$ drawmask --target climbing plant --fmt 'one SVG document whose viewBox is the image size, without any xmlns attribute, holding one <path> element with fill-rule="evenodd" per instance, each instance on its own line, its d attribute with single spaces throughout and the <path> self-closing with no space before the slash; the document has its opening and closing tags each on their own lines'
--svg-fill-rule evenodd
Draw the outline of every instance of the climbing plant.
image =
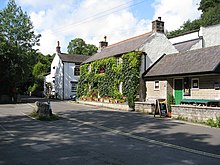
<svg viewBox="0 0 220 165">
<path fill-rule="evenodd" d="M 107 97 L 115 99 L 120 99 L 125 98 L 128 103 L 130 107 L 134 107 L 134 101 L 138 93 L 139 86 L 140 70 L 141 52 L 131 52 L 122 55 L 121 57 L 112 57 L 99 60 L 93 62 L 89 64 L 85 64 L 80 67 L 80 79 L 78 85 L 77 93 L 77 97 L 86 97 L 84 96 L 91 97 Z M 122 82 L 122 94 L 119 90 L 119 87 Z"/>
</svg>

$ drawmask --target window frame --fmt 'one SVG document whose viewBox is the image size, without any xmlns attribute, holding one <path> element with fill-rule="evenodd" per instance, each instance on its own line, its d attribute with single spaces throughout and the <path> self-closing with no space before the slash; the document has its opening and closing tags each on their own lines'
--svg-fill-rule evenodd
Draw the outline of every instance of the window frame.
<svg viewBox="0 0 220 165">
<path fill-rule="evenodd" d="M 77 90 L 77 88 L 78 82 L 74 81 L 70 81 L 71 85 L 71 92 L 76 92 Z M 73 87 L 73 85 L 74 85 L 74 86 Z"/>
<path fill-rule="evenodd" d="M 122 95 L 123 93 L 123 82 L 120 82 L 119 87 L 119 91 Z"/>
<path fill-rule="evenodd" d="M 74 72 L 74 76 L 80 76 L 80 65 L 75 65 Z M 76 71 L 76 69 L 77 69 L 77 70 Z M 79 74 L 76 74 L 77 73 Z"/>
<path fill-rule="evenodd" d="M 199 82 L 199 78 L 192 78 L 191 81 L 191 89 L 195 89 L 193 90 L 197 89 L 195 90 L 199 89 L 199 85 L 200 87 Z M 194 86 L 194 82 L 192 81 L 197 81 L 197 87 Z"/>
<path fill-rule="evenodd" d="M 123 64 L 123 60 L 122 57 L 117 57 L 117 66 L 121 64 Z"/>
<path fill-rule="evenodd" d="M 160 90 L 160 81 L 159 80 L 155 80 L 154 83 L 154 90 Z M 156 85 L 157 84 L 159 85 Z"/>
</svg>

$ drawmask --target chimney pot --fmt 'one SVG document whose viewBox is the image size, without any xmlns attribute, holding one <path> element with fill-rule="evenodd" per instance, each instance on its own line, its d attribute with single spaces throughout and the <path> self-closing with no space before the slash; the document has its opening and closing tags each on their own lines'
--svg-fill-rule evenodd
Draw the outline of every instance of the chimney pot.
<svg viewBox="0 0 220 165">
<path fill-rule="evenodd" d="M 104 48 L 108 46 L 107 37 L 108 36 L 104 36 L 104 41 L 100 41 L 99 44 L 99 50 L 97 51 L 101 52 Z"/>
<path fill-rule="evenodd" d="M 161 17 L 158 17 L 158 19 L 152 22 L 152 30 L 153 32 L 157 32 L 164 33 L 164 23 L 165 22 L 161 21 Z"/>
<path fill-rule="evenodd" d="M 57 41 L 57 45 L 56 50 L 57 53 L 61 53 L 60 49 L 61 47 L 60 48 L 60 43 L 61 42 Z"/>
</svg>

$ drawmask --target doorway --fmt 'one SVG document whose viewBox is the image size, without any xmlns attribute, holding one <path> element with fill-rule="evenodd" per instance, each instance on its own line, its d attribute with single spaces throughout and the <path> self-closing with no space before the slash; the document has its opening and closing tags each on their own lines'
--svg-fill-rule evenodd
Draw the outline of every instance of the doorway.
<svg viewBox="0 0 220 165">
<path fill-rule="evenodd" d="M 180 104 L 180 103 L 183 98 L 183 80 L 181 79 L 175 79 L 174 82 L 174 90 L 175 104 Z"/>
</svg>

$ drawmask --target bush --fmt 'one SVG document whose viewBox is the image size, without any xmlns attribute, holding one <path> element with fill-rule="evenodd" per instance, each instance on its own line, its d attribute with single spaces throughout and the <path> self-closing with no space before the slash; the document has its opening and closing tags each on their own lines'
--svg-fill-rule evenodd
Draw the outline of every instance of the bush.
<svg viewBox="0 0 220 165">
<path fill-rule="evenodd" d="M 220 116 L 215 118 L 217 119 L 216 120 L 210 119 L 207 120 L 206 124 L 212 127 L 215 127 L 220 128 Z"/>
<path fill-rule="evenodd" d="M 173 95 L 169 94 L 168 93 L 167 101 L 168 111 L 171 112 L 171 105 L 174 105 L 175 103 L 175 99 Z"/>
<path fill-rule="evenodd" d="M 216 124 L 214 120 L 212 119 L 208 119 L 206 123 L 208 125 L 212 127 L 216 127 Z"/>
</svg>

